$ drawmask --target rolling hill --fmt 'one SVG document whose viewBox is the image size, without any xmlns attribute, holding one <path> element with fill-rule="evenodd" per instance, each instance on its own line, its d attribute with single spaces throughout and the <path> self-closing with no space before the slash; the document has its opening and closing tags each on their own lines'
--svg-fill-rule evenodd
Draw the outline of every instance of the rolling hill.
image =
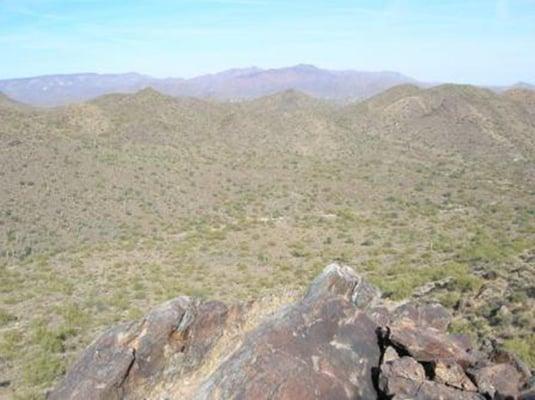
<svg viewBox="0 0 535 400">
<path fill-rule="evenodd" d="M 221 102 L 214 99 L 170 96 L 147 87 L 133 93 L 107 94 L 86 102 L 45 109 L 17 104 L 5 97 L 0 98 L 0 276 L 0 377 L 8 383 L 0 387 L 0 396 L 40 397 L 61 374 L 74 355 L 101 329 L 115 321 L 139 318 L 149 307 L 181 294 L 232 300 L 301 291 L 326 263 L 336 259 L 353 265 L 391 299 L 420 294 L 425 299 L 438 300 L 455 315 L 452 332 L 469 332 L 477 340 L 491 335 L 504 346 L 519 353 L 534 365 L 534 281 L 535 110 L 531 92 L 517 89 L 503 93 L 468 86 L 446 85 L 425 89 L 409 84 L 392 88 L 362 102 L 344 105 L 323 100 L 293 89 L 239 102 Z M 231 80 L 260 74 L 263 81 L 266 71 L 229 72 Z M 276 72 L 276 86 L 296 72 Z M 301 67 L 306 75 L 318 73 L 308 67 Z"/>
</svg>

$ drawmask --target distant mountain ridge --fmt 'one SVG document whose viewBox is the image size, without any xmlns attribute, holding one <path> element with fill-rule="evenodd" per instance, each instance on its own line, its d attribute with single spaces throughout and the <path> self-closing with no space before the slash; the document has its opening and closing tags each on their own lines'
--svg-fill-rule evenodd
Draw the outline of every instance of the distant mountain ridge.
<svg viewBox="0 0 535 400">
<path fill-rule="evenodd" d="M 0 91 L 17 101 L 40 106 L 54 106 L 89 100 L 109 93 L 132 93 L 148 87 L 172 96 L 187 96 L 225 100 L 242 100 L 260 97 L 287 90 L 297 90 L 312 96 L 341 101 L 368 98 L 394 86 L 407 83 L 418 84 L 416 80 L 396 72 L 383 71 L 379 72 L 339 71 L 321 69 L 311 65 L 300 64 L 292 67 L 273 69 L 250 68 L 236 69 L 195 77 L 190 79 L 170 78 L 159 79 L 135 73 L 117 74 L 99 74 L 91 73 L 64 75 L 53 75 L 4 80 L 0 80 Z"/>
</svg>

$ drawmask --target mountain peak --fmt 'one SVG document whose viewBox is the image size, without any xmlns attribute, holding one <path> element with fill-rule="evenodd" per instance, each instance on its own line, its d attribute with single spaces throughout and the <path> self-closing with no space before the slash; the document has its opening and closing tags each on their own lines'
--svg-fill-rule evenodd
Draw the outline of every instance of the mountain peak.
<svg viewBox="0 0 535 400">
<path fill-rule="evenodd" d="M 535 85 L 523 81 L 519 81 L 512 86 L 513 88 L 517 88 L 526 89 L 535 90 Z"/>
<path fill-rule="evenodd" d="M 162 94 L 156 90 L 152 87 L 148 86 L 138 91 L 136 94 L 141 95 L 151 95 Z"/>
<path fill-rule="evenodd" d="M 148 86 L 144 88 L 135 93 L 135 97 L 142 98 L 165 98 L 169 97 L 159 91 L 150 86 Z"/>
<path fill-rule="evenodd" d="M 305 72 L 310 71 L 319 71 L 321 70 L 317 67 L 311 64 L 299 64 L 289 68 L 292 69 Z"/>
</svg>

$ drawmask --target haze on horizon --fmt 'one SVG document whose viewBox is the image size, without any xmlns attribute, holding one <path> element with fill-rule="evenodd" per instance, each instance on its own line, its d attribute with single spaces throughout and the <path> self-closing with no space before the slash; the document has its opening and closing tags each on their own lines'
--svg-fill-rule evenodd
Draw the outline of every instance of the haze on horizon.
<svg viewBox="0 0 535 400">
<path fill-rule="evenodd" d="M 279 67 L 305 63 L 325 68 L 377 71 L 384 70 L 396 71 L 426 82 L 453 82 L 486 85 L 507 85 L 520 81 L 535 83 L 535 0 L 422 1 L 418 0 L 353 1 L 341 0 L 323 1 L 243 0 L 121 1 L 89 0 L 0 0 L 0 47 L 2 55 L 0 66 L 0 79 L 52 74 L 89 72 L 114 73 L 133 71 L 159 77 L 187 77 L 238 67 L 258 66 L 264 68 Z"/>
</svg>

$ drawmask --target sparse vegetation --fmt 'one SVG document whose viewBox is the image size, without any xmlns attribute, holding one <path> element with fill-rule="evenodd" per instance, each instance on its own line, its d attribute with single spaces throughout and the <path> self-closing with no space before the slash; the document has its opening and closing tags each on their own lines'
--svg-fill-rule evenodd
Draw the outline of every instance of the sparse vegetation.
<svg viewBox="0 0 535 400">
<path fill-rule="evenodd" d="M 0 154 L 0 373 L 12 382 L 10 389 L 19 398 L 40 398 L 78 352 L 102 329 L 119 320 L 138 318 L 151 306 L 182 294 L 230 300 L 250 299 L 283 287 L 301 291 L 326 263 L 339 259 L 361 270 L 392 299 L 404 298 L 426 283 L 451 278 L 447 286 L 430 292 L 426 298 L 440 301 L 457 316 L 453 331 L 469 332 L 475 339 L 491 333 L 534 366 L 533 347 L 534 312 L 533 301 L 535 231 L 533 206 L 534 114 L 529 114 L 507 98 L 482 91 L 450 86 L 426 90 L 399 88 L 366 102 L 342 108 L 292 92 L 244 103 L 225 103 L 169 98 L 150 91 L 134 95 L 110 95 L 86 104 L 50 110 L 0 106 L 0 139 L 3 150 Z M 398 102 L 404 90 L 428 107 L 426 115 L 407 115 Z M 456 114 L 465 108 L 485 115 L 487 123 L 479 126 L 473 115 Z M 513 316 L 508 324 L 497 318 L 499 308 L 506 306 Z M 441 108 L 443 98 L 459 107 Z"/>
</svg>

